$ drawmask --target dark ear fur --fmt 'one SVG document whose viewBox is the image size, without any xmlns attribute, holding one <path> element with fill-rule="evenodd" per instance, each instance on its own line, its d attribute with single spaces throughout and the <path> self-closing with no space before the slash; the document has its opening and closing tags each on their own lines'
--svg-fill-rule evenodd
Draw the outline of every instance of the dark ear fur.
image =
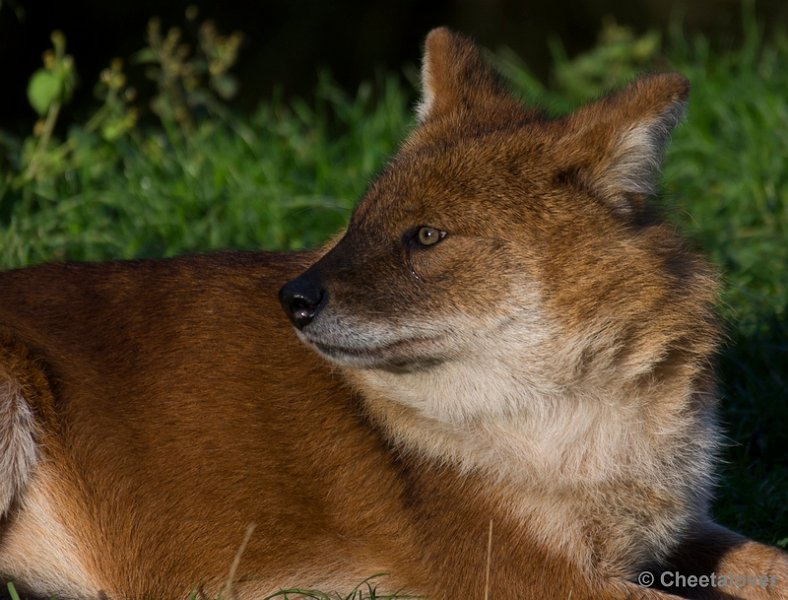
<svg viewBox="0 0 788 600">
<path fill-rule="evenodd" d="M 422 70 L 422 99 L 417 108 L 418 121 L 423 123 L 453 115 L 476 120 L 481 116 L 492 117 L 514 111 L 522 113 L 522 108 L 503 86 L 497 74 L 482 59 L 476 46 L 469 38 L 444 28 L 438 28 L 431 31 L 426 38 Z"/>
<path fill-rule="evenodd" d="M 641 199 L 656 194 L 662 155 L 672 130 L 681 119 L 689 92 L 689 82 L 682 75 L 669 73 L 642 77 L 617 92 L 580 109 L 558 122 L 555 151 L 564 169 L 620 212 L 630 212 L 635 198 Z M 423 129 L 435 133 L 447 127 L 452 135 L 480 126 L 513 127 L 534 119 L 537 113 L 524 108 L 506 89 L 495 72 L 483 60 L 475 44 L 468 38 L 444 28 L 431 30 L 426 39 L 422 71 L 423 96 L 416 112 Z"/>
<path fill-rule="evenodd" d="M 575 165 L 574 170 L 585 184 L 621 208 L 626 210 L 626 195 L 653 196 L 656 192 L 663 153 L 672 131 L 683 115 L 689 92 L 689 81 L 679 74 L 668 73 L 641 77 L 618 92 L 580 109 L 567 118 L 567 134 L 563 136 L 566 160 Z"/>
</svg>

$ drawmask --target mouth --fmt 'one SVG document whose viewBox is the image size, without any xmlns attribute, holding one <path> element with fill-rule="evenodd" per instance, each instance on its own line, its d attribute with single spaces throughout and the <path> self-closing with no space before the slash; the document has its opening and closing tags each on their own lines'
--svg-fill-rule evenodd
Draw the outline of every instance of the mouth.
<svg viewBox="0 0 788 600">
<path fill-rule="evenodd" d="M 435 345 L 441 337 L 412 337 L 399 339 L 385 344 L 372 344 L 365 346 L 347 346 L 329 343 L 311 337 L 306 334 L 299 332 L 299 337 L 306 343 L 314 348 L 327 359 L 341 366 L 371 369 L 375 368 L 399 372 L 410 372 L 424 370 L 446 361 L 447 356 L 435 354 Z"/>
</svg>

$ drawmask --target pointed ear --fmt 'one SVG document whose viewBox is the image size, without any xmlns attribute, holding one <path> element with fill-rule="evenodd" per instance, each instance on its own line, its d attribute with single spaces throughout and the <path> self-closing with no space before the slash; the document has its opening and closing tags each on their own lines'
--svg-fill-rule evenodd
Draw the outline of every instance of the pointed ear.
<svg viewBox="0 0 788 600">
<path fill-rule="evenodd" d="M 506 110 L 521 110 L 520 106 L 503 86 L 495 72 L 483 61 L 476 46 L 469 38 L 442 27 L 432 30 L 426 38 L 422 70 L 422 98 L 417 108 L 418 121 L 422 123 L 452 114 L 460 114 L 464 116 L 483 115 L 492 116 Z"/>
<path fill-rule="evenodd" d="M 566 159 L 576 163 L 572 170 L 584 183 L 613 203 L 618 208 L 628 212 L 633 194 L 651 196 L 656 193 L 663 153 L 672 131 L 683 115 L 689 92 L 689 81 L 681 75 L 671 73 L 642 77 L 620 91 L 577 111 L 567 118 L 570 134 L 564 139 Z"/>
</svg>

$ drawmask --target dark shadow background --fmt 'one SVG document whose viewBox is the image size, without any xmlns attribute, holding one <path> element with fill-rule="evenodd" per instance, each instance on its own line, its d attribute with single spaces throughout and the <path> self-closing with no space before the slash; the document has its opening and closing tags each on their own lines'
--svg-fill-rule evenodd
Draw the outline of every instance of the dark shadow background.
<svg viewBox="0 0 788 600">
<path fill-rule="evenodd" d="M 246 35 L 236 73 L 240 80 L 239 106 L 248 108 L 254 106 L 278 85 L 287 94 L 308 95 L 315 85 L 317 69 L 327 68 L 344 88 L 351 90 L 381 69 L 399 71 L 405 63 L 417 64 L 424 35 L 432 27 L 445 24 L 469 34 L 491 49 L 505 45 L 513 48 L 540 77 L 546 77 L 550 59 L 548 38 L 558 38 L 571 55 L 592 46 L 604 18 L 613 16 L 618 23 L 632 26 L 638 32 L 651 28 L 666 29 L 672 17 L 680 14 L 688 31 L 702 31 L 710 35 L 715 44 L 734 44 L 741 33 L 742 0 L 437 0 L 430 2 L 411 0 L 388 1 L 328 0 L 209 0 L 192 2 L 151 0 L 0 0 L 0 129 L 26 134 L 36 117 L 28 105 L 25 92 L 28 78 L 41 64 L 41 53 L 51 46 L 49 34 L 57 28 L 67 34 L 68 52 L 74 56 L 81 82 L 69 111 L 93 102 L 92 89 L 100 71 L 115 56 L 127 58 L 143 46 L 147 21 L 154 16 L 162 17 L 164 27 L 183 25 L 186 6 L 199 6 L 199 21 L 210 17 L 224 34 L 237 29 Z M 752 0 L 759 20 L 767 28 L 788 20 L 788 3 L 783 0 Z"/>
</svg>

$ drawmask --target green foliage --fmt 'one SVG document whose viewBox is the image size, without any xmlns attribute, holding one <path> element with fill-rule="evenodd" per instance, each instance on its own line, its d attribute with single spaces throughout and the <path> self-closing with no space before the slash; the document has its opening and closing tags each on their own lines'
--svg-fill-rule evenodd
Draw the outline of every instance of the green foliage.
<svg viewBox="0 0 788 600">
<path fill-rule="evenodd" d="M 204 25 L 200 29 L 202 53 L 192 58 L 177 32 L 160 37 L 156 23 L 149 28 L 151 46 L 140 52 L 157 86 L 152 105 L 159 127 L 137 126 L 140 107 L 133 104 L 137 94 L 127 87 L 122 62 L 116 59 L 102 74 L 96 93 L 102 103 L 87 123 L 72 123 L 63 140 L 55 140 L 44 153 L 38 134 L 22 140 L 0 135 L 5 173 L 0 180 L 0 266 L 8 268 L 54 259 L 91 260 L 175 255 L 221 248 L 299 248 L 316 245 L 341 228 L 368 178 L 395 148 L 397 138 L 407 126 L 406 95 L 393 76 L 381 77 L 375 85 L 364 83 L 352 97 L 337 87 L 326 74 L 320 77 L 313 102 L 296 101 L 286 104 L 276 97 L 243 119 L 229 110 L 201 84 L 201 74 L 227 78 L 237 37 L 224 37 Z"/>
<path fill-rule="evenodd" d="M 13 583 L 12 582 L 8 582 L 7 584 L 7 588 L 8 594 L 11 600 L 20 600 L 20 597 Z"/>
<path fill-rule="evenodd" d="M 788 155 L 788 75 L 784 67 L 788 54 L 788 38 L 782 31 L 767 45 L 760 45 L 754 22 L 745 16 L 745 24 L 749 29 L 744 47 L 733 53 L 713 52 L 702 37 L 687 42 L 674 33 L 672 48 L 676 62 L 693 83 L 687 121 L 674 138 L 665 173 L 667 192 L 682 199 L 684 213 L 675 217 L 720 267 L 725 279 L 721 310 L 729 325 L 730 341 L 720 359 L 725 397 L 723 417 L 733 441 L 725 456 L 727 463 L 723 501 L 718 506 L 719 518 L 742 530 L 754 532 L 771 541 L 788 532 L 788 432 L 788 403 L 784 402 L 788 379 L 788 180 L 785 160 Z"/>
<path fill-rule="evenodd" d="M 183 32 L 177 27 L 170 28 L 166 34 L 162 33 L 160 20 L 152 19 L 149 23 L 147 34 L 148 45 L 135 55 L 135 61 L 148 65 L 147 74 L 157 85 L 158 93 L 151 102 L 151 108 L 166 125 L 176 124 L 187 129 L 194 128 L 194 111 L 201 108 L 216 112 L 219 108 L 219 98 L 229 101 L 237 92 L 237 82 L 229 71 L 236 61 L 242 37 L 238 32 L 225 36 L 219 33 L 212 21 L 207 21 L 198 27 L 196 51 L 192 52 L 190 44 L 184 40 Z M 198 14 L 197 8 L 193 6 L 186 10 L 187 21 L 193 27 Z"/>
<path fill-rule="evenodd" d="M 558 114 L 566 113 L 578 104 L 591 100 L 633 78 L 637 75 L 653 68 L 660 57 L 660 33 L 651 30 L 638 38 L 631 29 L 619 25 L 612 19 L 607 19 L 599 35 L 597 45 L 589 51 L 569 60 L 559 40 L 551 39 L 550 46 L 554 64 L 551 76 L 551 85 L 547 87 L 534 77 L 524 62 L 510 49 L 504 48 L 490 58 L 495 65 L 512 83 L 515 89 L 523 95 L 525 101 L 545 107 Z"/>
<path fill-rule="evenodd" d="M 28 90 L 28 98 L 31 105 L 40 115 L 45 115 L 49 109 L 49 107 L 59 101 L 65 95 L 62 83 L 62 78 L 48 70 L 40 69 L 33 74 L 30 80 Z"/>
<path fill-rule="evenodd" d="M 50 151 L 49 144 L 61 107 L 70 100 L 76 81 L 73 57 L 65 54 L 66 40 L 61 32 L 55 31 L 51 37 L 54 48 L 43 54 L 44 67 L 33 74 L 29 82 L 27 93 L 29 102 L 33 108 L 43 119 L 36 123 L 36 141 L 29 140 L 24 148 L 26 169 L 22 177 L 25 181 L 38 175 L 40 169 L 58 158 L 57 154 Z"/>
<path fill-rule="evenodd" d="M 66 103 L 71 97 L 76 81 L 73 58 L 65 53 L 66 40 L 62 33 L 55 31 L 51 37 L 54 47 L 54 51 L 47 51 L 44 55 L 44 68 L 37 70 L 31 77 L 27 91 L 29 102 L 39 115 L 46 115 L 48 111 L 56 105 Z"/>
<path fill-rule="evenodd" d="M 619 25 L 614 20 L 607 20 L 600 35 L 598 45 L 591 51 L 569 62 L 559 42 L 553 40 L 551 44 L 556 63 L 554 74 L 555 83 L 564 97 L 573 100 L 586 100 L 599 94 L 601 90 L 608 90 L 633 76 L 654 62 L 660 47 L 660 34 L 655 31 L 650 31 L 639 37 L 635 37 L 630 29 Z"/>
<path fill-rule="evenodd" d="M 326 74 L 320 77 L 313 100 L 285 102 L 274 96 L 250 115 L 238 115 L 224 103 L 234 90 L 230 73 L 239 38 L 200 30 L 193 50 L 184 46 L 184 34 L 163 33 L 154 23 L 145 49 L 136 55 L 156 84 L 151 113 L 126 83 L 122 62 L 113 61 L 96 88 L 100 106 L 86 122 L 68 123 L 61 140 L 54 137 L 54 121 L 23 140 L 0 133 L 0 267 L 16 267 L 54 259 L 92 260 L 173 255 L 222 248 L 299 248 L 317 245 L 341 229 L 366 183 L 396 147 L 410 123 L 411 96 L 392 75 L 361 85 L 353 95 L 340 90 Z M 691 78 L 692 90 L 686 122 L 677 129 L 667 157 L 664 178 L 665 201 L 674 220 L 723 271 L 725 284 L 721 309 L 728 322 L 730 341 L 720 359 L 725 419 L 731 439 L 716 513 L 729 526 L 771 542 L 788 535 L 788 432 L 788 408 L 783 391 L 788 388 L 788 272 L 788 170 L 784 169 L 788 148 L 788 39 L 783 31 L 764 42 L 750 13 L 744 13 L 745 42 L 739 48 L 714 49 L 705 37 L 687 38 L 678 26 L 664 41 L 654 34 L 639 36 L 611 22 L 592 51 L 569 60 L 554 42 L 555 68 L 547 86 L 509 53 L 500 52 L 495 60 L 525 99 L 561 113 L 644 70 L 676 69 Z M 49 93 L 48 114 L 69 95 Z"/>
</svg>

